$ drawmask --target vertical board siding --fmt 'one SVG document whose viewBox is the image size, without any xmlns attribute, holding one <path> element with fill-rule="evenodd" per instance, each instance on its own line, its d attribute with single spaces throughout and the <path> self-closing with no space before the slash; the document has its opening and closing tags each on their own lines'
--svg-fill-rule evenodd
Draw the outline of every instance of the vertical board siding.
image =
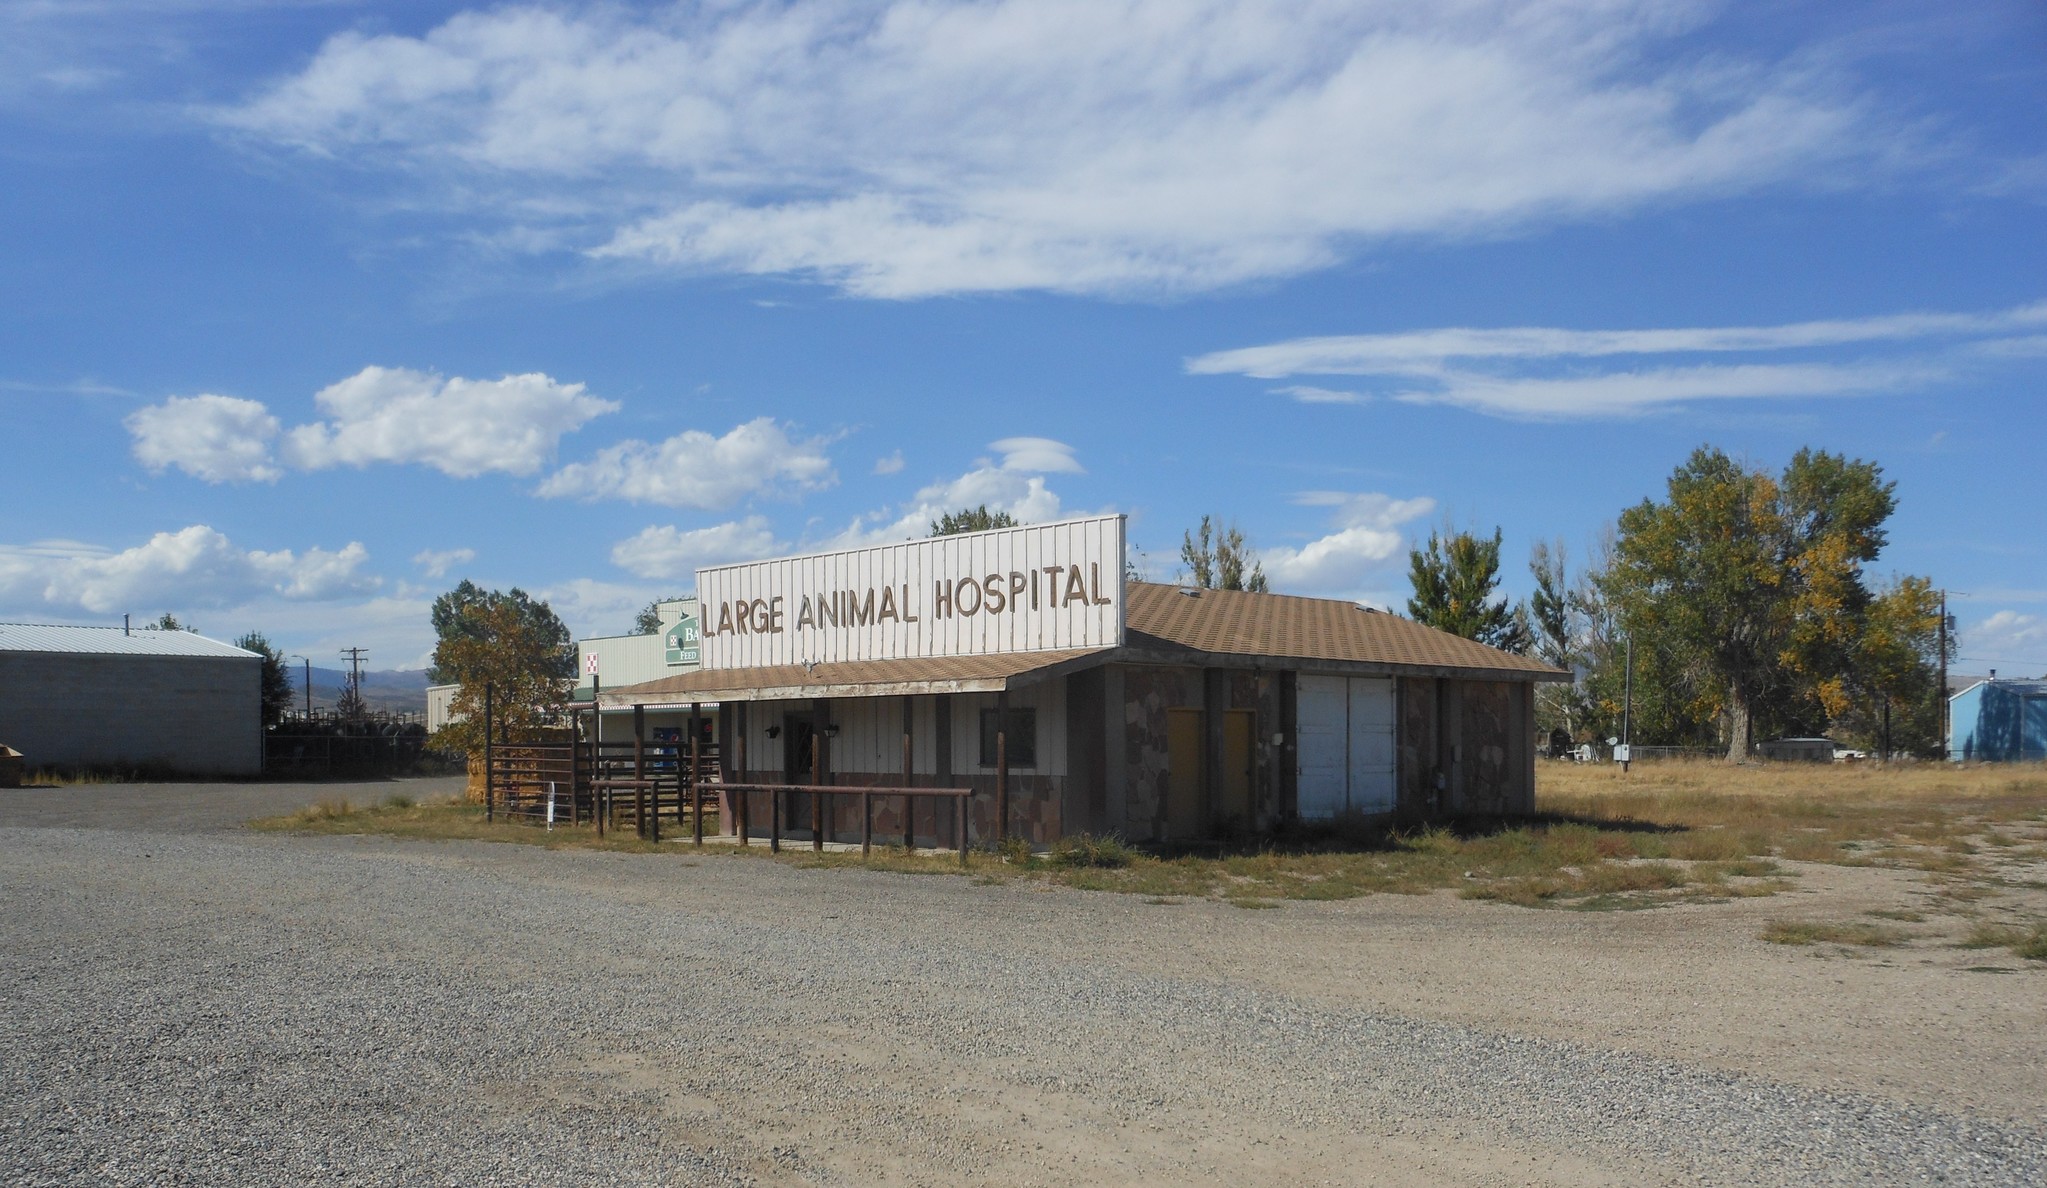
<svg viewBox="0 0 2047 1188">
<path fill-rule="evenodd" d="M 1011 653 L 1123 644 L 1125 530 L 1123 516 L 1109 516 L 915 541 L 873 548 L 702 569 L 698 575 L 703 668 L 724 669 L 789 664 Z M 744 631 L 724 623 L 729 608 L 744 604 L 776 606 L 780 617 L 777 631 Z M 1087 598 L 1053 599 L 1046 566 L 1079 573 Z M 861 625 L 844 621 L 846 594 L 857 606 L 874 597 L 873 620 Z M 978 608 L 974 614 L 960 614 L 959 587 L 969 581 L 979 584 L 965 601 Z M 993 600 L 984 587 L 994 579 L 1006 607 L 999 613 L 984 609 Z M 954 595 L 951 613 L 941 613 L 937 603 L 941 584 Z M 883 620 L 884 590 L 895 613 Z"/>
</svg>

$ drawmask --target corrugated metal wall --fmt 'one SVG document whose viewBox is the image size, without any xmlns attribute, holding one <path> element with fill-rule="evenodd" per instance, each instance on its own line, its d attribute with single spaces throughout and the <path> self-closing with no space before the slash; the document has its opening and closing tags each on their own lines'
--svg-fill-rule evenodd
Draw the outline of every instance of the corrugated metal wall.
<svg viewBox="0 0 2047 1188">
<path fill-rule="evenodd" d="M 261 660 L 254 656 L 229 658 L 0 652 L 0 741 L 23 752 L 29 765 L 99 766 L 153 765 L 184 774 L 249 775 L 262 770 Z"/>
</svg>

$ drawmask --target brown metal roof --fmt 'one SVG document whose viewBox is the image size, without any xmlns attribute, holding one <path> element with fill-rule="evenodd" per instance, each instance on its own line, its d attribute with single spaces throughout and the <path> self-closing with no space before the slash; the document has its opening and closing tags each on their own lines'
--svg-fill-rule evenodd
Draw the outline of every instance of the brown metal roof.
<svg viewBox="0 0 2047 1188">
<path fill-rule="evenodd" d="M 1181 586 L 1126 582 L 1126 651 L 1169 653 L 1177 651 L 1341 662 L 1435 670 L 1476 670 L 1511 679 L 1562 680 L 1570 675 L 1530 657 L 1505 652 L 1388 613 L 1367 611 L 1348 601 L 1210 589 L 1183 594 Z"/>
<path fill-rule="evenodd" d="M 1126 590 L 1125 647 L 772 666 L 691 672 L 603 692 L 605 705 L 674 705 L 695 702 L 778 700 L 819 697 L 984 692 L 1017 687 L 1022 676 L 1035 679 L 1111 661 L 1197 664 L 1230 657 L 1256 658 L 1511 680 L 1567 680 L 1570 675 L 1529 657 L 1500 651 L 1387 613 L 1366 611 L 1350 601 L 1205 589 L 1191 594 L 1175 586 L 1129 581 Z"/>
<path fill-rule="evenodd" d="M 635 685 L 603 690 L 602 701 L 609 706 L 640 704 L 672 705 L 693 702 L 775 700 L 839 696 L 881 696 L 901 694 L 986 692 L 1016 687 L 1016 678 L 1070 665 L 1081 668 L 1108 655 L 1115 649 L 1077 649 L 982 655 L 823 663 L 696 671 Z"/>
</svg>

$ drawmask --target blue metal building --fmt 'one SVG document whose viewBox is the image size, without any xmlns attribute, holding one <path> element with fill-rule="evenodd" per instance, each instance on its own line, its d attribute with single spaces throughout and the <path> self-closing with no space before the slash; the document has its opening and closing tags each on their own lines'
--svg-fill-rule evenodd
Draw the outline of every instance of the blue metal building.
<svg viewBox="0 0 2047 1188">
<path fill-rule="evenodd" d="M 1955 761 L 2047 761 L 2047 680 L 1992 679 L 1978 682 L 1948 699 L 1949 757 Z"/>
</svg>

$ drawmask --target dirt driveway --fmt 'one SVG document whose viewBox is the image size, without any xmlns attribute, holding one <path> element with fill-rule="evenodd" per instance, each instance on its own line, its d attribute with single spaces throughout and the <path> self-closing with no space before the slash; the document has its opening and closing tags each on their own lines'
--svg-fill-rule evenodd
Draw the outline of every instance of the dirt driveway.
<svg viewBox="0 0 2047 1188">
<path fill-rule="evenodd" d="M 0 858 L 0 1179 L 25 1184 L 165 1182 L 947 1184 L 2039 1183 L 2047 1179 L 2047 969 L 1955 951 L 1788 948 L 1758 939 L 1771 918 L 1909 904 L 1920 886 L 1905 872 L 1809 866 L 1789 896 L 1633 912 L 1549 912 L 1428 894 L 1248 909 L 963 878 L 810 870 L 719 852 L 630 855 L 494 845 L 249 834 L 232 822 L 339 794 L 373 799 L 391 790 L 223 785 L 9 794 Z"/>
</svg>

